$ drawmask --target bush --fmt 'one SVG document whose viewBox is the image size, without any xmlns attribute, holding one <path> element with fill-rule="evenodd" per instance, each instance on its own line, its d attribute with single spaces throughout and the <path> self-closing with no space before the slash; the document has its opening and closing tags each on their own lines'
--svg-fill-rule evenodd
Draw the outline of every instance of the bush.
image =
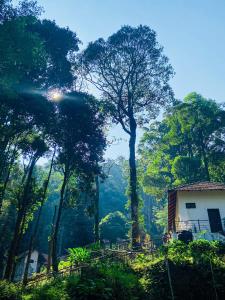
<svg viewBox="0 0 225 300">
<path fill-rule="evenodd" d="M 127 223 L 126 217 L 119 211 L 115 211 L 117 212 L 110 213 L 102 219 L 99 225 L 101 239 L 105 239 L 110 241 L 111 243 L 115 243 L 119 237 L 121 239 L 126 239 L 128 234 Z"/>
<path fill-rule="evenodd" d="M 140 284 L 137 275 L 128 267 L 123 264 L 119 263 L 116 263 L 108 265 L 104 264 L 100 267 L 100 274 L 106 278 L 113 291 L 113 298 L 111 299 L 142 299 L 140 296 L 142 292 Z"/>
<path fill-rule="evenodd" d="M 72 277 L 68 279 L 67 284 L 67 291 L 69 295 L 70 299 L 100 300 L 111 299 L 129 300 L 144 299 L 140 283 L 137 276 L 131 269 L 127 267 L 122 264 L 108 263 L 99 263 L 82 271 L 82 277 L 78 280 Z"/>
<path fill-rule="evenodd" d="M 173 292 L 176 300 L 187 300 L 191 299 L 195 300 L 208 299 L 216 299 L 216 293 L 219 299 L 225 299 L 225 288 L 224 284 L 225 280 L 225 263 L 223 259 L 224 247 L 220 242 L 211 242 L 204 240 L 196 240 L 187 245 L 180 241 L 175 241 L 167 246 L 162 248 L 161 257 L 155 258 L 150 262 L 148 261 L 148 257 L 145 258 L 145 262 L 142 266 L 142 270 L 138 270 L 139 274 L 142 274 L 140 281 L 149 298 L 153 300 L 164 299 L 171 299 L 171 288 L 169 282 L 169 274 L 171 279 Z M 166 258 L 168 259 L 169 268 L 167 267 Z"/>
<path fill-rule="evenodd" d="M 69 300 L 68 296 L 65 289 L 65 282 L 63 279 L 59 278 L 57 278 L 39 287 L 32 290 L 32 293 L 30 299 L 35 300 Z"/>
<path fill-rule="evenodd" d="M 105 279 L 101 278 L 88 279 L 88 278 L 79 279 L 76 277 L 72 276 L 68 278 L 67 283 L 67 292 L 69 296 L 69 299 L 76 300 L 74 299 L 91 300 L 102 300 L 113 299 L 111 298 L 112 294 L 112 291 L 110 287 L 107 287 L 107 284 Z"/>
<path fill-rule="evenodd" d="M 4 280 L 2 281 L 0 281 L 0 300 L 18 300 L 22 299 L 21 292 L 20 288 L 19 288 L 14 284 Z"/>
<path fill-rule="evenodd" d="M 79 248 L 70 248 L 68 249 L 69 255 L 68 259 L 71 264 L 72 265 L 76 264 L 89 262 L 90 258 L 90 251 L 85 248 L 77 247 Z"/>
</svg>

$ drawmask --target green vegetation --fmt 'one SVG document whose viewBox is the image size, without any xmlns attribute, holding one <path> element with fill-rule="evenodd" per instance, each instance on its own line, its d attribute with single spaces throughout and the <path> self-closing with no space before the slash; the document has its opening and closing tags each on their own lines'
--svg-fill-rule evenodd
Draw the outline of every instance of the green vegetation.
<svg viewBox="0 0 225 300">
<path fill-rule="evenodd" d="M 135 259 L 126 261 L 106 259 L 98 262 L 90 261 L 87 267 L 81 269 L 80 273 L 55 278 L 42 283 L 35 287 L 22 289 L 6 282 L 2 282 L 2 288 L 0 292 L 0 299 L 22 299 L 26 300 L 31 299 L 39 300 L 52 299 L 120 299 L 124 300 L 129 299 L 135 300 L 142 299 L 171 299 L 171 290 L 176 300 L 187 299 L 224 299 L 225 293 L 224 283 L 225 277 L 225 245 L 219 242 L 209 242 L 205 240 L 199 240 L 186 244 L 180 241 L 175 241 L 167 246 L 163 247 L 154 254 L 138 254 Z M 74 249 L 73 253 L 87 253 L 88 250 Z M 84 262 L 81 258 L 80 262 Z"/>
<path fill-rule="evenodd" d="M 191 93 L 182 101 L 176 101 L 173 106 L 166 110 L 161 121 L 154 122 L 144 133 L 139 149 L 141 156 L 139 166 L 139 179 L 145 192 L 153 197 L 152 205 L 151 209 L 153 214 L 153 225 L 150 233 L 155 236 L 164 229 L 166 224 L 167 198 L 166 191 L 177 185 L 202 181 L 206 181 L 225 182 L 223 169 L 225 165 L 224 146 L 225 114 L 223 105 L 217 103 L 213 100 L 207 99 L 196 93 Z"/>
<path fill-rule="evenodd" d="M 195 92 L 189 94 L 182 100 L 175 99 L 169 83 L 174 71 L 157 40 L 155 31 L 146 26 L 140 25 L 136 27 L 124 26 L 106 39 L 100 38 L 88 44 L 83 51 L 79 51 L 80 41 L 75 32 L 57 25 L 55 21 L 40 18 L 42 9 L 35 0 L 21 0 L 16 6 L 12 0 L 0 0 L 0 280 L 0 299 L 38 300 L 53 299 L 129 299 L 133 300 L 144 299 L 225 299 L 225 245 L 218 242 L 196 241 L 187 244 L 177 241 L 161 248 L 163 232 L 167 225 L 167 190 L 177 185 L 199 181 L 212 181 L 225 182 L 225 111 L 224 106 Z M 110 124 L 120 124 L 129 138 L 129 161 L 122 157 L 115 160 L 104 161 L 104 154 L 107 144 L 106 133 Z M 108 247 L 124 239 L 130 239 L 128 251 L 118 252 Z M 136 157 L 136 137 L 138 128 L 143 129 L 144 133 L 139 146 L 139 157 Z M 92 85 L 99 90 L 98 99 L 87 92 Z M 145 245 L 151 239 L 154 244 L 150 252 Z M 35 278 L 31 278 L 32 268 L 38 273 Z M 33 286 L 31 281 L 39 278 L 40 282 Z M 39 254 L 38 259 L 32 257 L 32 253 Z"/>
<path fill-rule="evenodd" d="M 100 233 L 101 239 L 105 239 L 110 241 L 110 243 L 116 243 L 117 239 L 125 239 L 127 238 L 128 230 L 127 231 L 128 226 L 126 218 L 121 212 L 117 211 L 109 214 L 102 219 L 100 223 Z"/>
</svg>

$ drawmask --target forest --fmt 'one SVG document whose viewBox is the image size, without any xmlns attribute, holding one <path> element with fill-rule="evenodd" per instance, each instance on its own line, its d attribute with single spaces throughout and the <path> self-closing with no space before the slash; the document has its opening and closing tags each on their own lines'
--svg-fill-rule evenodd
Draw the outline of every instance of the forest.
<svg viewBox="0 0 225 300">
<path fill-rule="evenodd" d="M 176 99 L 170 84 L 175 72 L 157 39 L 157 33 L 147 26 L 141 25 L 134 27 L 125 25 L 106 39 L 99 38 L 82 48 L 82 38 L 70 29 L 61 27 L 54 21 L 42 18 L 43 8 L 35 1 L 24 0 L 15 5 L 11 0 L 0 0 L 0 299 L 154 299 L 225 299 L 225 246 L 222 242 L 194 241 L 189 244 L 175 241 L 168 245 L 163 245 L 163 235 L 167 230 L 167 190 L 179 185 L 203 181 L 208 181 L 225 183 L 225 105 L 193 91 L 183 99 Z M 122 156 L 115 159 L 106 159 L 104 155 L 111 142 L 106 134 L 112 124 L 120 126 L 128 138 L 129 160 Z M 46 277 L 40 284 L 32 285 L 31 267 L 35 250 L 43 257 L 38 273 Z M 23 272 L 19 273 L 21 259 L 24 255 Z M 120 252 L 115 250 L 125 246 L 129 251 Z M 137 129 L 141 129 L 142 135 L 138 143 Z M 98 90 L 99 96 L 93 95 L 91 87 Z M 148 251 L 145 246 L 150 244 L 153 251 Z M 97 252 L 103 259 L 96 259 Z M 191 279 L 196 275 L 197 281 Z"/>
</svg>

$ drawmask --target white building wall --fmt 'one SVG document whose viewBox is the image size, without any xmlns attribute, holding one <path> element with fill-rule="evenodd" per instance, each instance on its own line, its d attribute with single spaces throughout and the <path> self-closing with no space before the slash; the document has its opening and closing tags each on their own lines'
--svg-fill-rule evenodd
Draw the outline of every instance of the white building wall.
<svg viewBox="0 0 225 300">
<path fill-rule="evenodd" d="M 33 274 L 31 273 L 35 273 L 37 271 L 38 259 L 39 255 L 38 251 L 34 250 L 31 255 L 31 259 L 33 262 L 29 264 L 29 268 L 28 272 L 29 276 Z M 24 269 L 25 271 L 25 267 L 27 260 L 28 257 L 26 256 L 25 260 Z"/>
<path fill-rule="evenodd" d="M 177 194 L 176 216 L 175 221 L 203 220 L 207 220 L 208 222 L 205 222 L 205 227 L 207 223 L 209 228 L 204 228 L 204 221 L 199 223 L 203 225 L 201 230 L 206 230 L 210 231 L 208 214 L 207 209 L 219 209 L 223 228 L 225 231 L 225 226 L 223 218 L 225 218 L 225 191 L 178 191 Z M 196 203 L 196 208 L 192 208 L 186 209 L 186 203 Z M 196 227 L 198 224 L 196 221 Z M 187 225 L 188 221 L 186 224 Z"/>
</svg>

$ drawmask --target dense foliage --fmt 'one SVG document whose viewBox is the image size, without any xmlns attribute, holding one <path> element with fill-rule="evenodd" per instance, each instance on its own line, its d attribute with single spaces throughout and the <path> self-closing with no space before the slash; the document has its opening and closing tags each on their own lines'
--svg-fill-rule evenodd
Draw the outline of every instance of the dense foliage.
<svg viewBox="0 0 225 300">
<path fill-rule="evenodd" d="M 224 299 L 225 293 L 224 285 L 225 275 L 225 260 L 224 262 L 225 249 L 224 245 L 219 242 L 210 242 L 203 240 L 199 240 L 186 244 L 180 241 L 175 241 L 167 246 L 163 247 L 155 253 L 149 254 L 145 253 L 137 255 L 135 259 L 125 261 L 114 257 L 114 260 L 106 259 L 98 262 L 90 261 L 86 267 L 82 269 L 81 274 L 74 274 L 49 280 L 32 289 L 28 288 L 22 290 L 21 288 L 14 285 L 2 281 L 2 288 L 0 292 L 0 299 L 34 299 L 38 300 L 59 299 L 131 299 L 135 300 L 142 299 L 170 299 L 173 297 L 178 300 L 187 299 L 199 300 L 204 299 Z M 77 250 L 70 250 L 72 257 L 80 257 L 79 263 L 83 263 L 86 260 L 88 251 L 78 247 Z"/>
<path fill-rule="evenodd" d="M 139 148 L 141 156 L 139 163 L 140 169 L 140 181 L 145 192 L 153 196 L 152 206 L 154 222 L 158 228 L 152 228 L 152 233 L 156 234 L 157 230 L 166 226 L 166 207 L 167 199 L 166 191 L 170 188 L 182 184 L 204 181 L 224 182 L 225 148 L 224 134 L 225 130 L 225 114 L 224 107 L 213 100 L 207 99 L 196 93 L 191 93 L 185 97 L 184 101 L 178 101 L 169 109 L 165 113 L 161 121 L 158 121 L 151 124 L 144 134 Z"/>
<path fill-rule="evenodd" d="M 199 181 L 212 181 L 225 182 L 224 170 L 225 164 L 225 106 L 194 92 L 186 96 L 183 101 L 174 100 L 169 81 L 173 74 L 173 70 L 157 41 L 155 31 L 146 26 L 131 27 L 125 26 L 105 40 L 101 38 L 91 43 L 78 55 L 80 41 L 75 32 L 57 25 L 55 21 L 40 19 L 42 8 L 33 0 L 21 0 L 17 6 L 10 0 L 0 0 L 0 279 L 0 300 L 89 299 L 129 299 L 133 300 L 144 299 L 225 299 L 225 247 L 223 243 L 200 240 L 185 244 L 178 240 L 156 250 L 162 243 L 162 233 L 167 225 L 167 189 L 183 184 Z M 120 124 L 129 137 L 130 156 L 128 161 L 121 157 L 116 160 L 104 161 L 103 156 L 107 144 L 105 135 L 109 121 Z M 35 262 L 31 255 L 35 249 L 40 254 L 41 260 L 37 259 L 38 272 L 47 277 L 43 282 L 32 288 L 28 286 L 30 265 Z M 117 256 L 112 244 L 119 242 L 131 245 L 136 251 L 124 251 Z M 88 81 L 101 91 L 101 99 L 97 99 L 83 89 Z M 145 129 L 139 148 L 139 156 L 136 160 L 136 135 L 138 126 Z M 156 121 L 152 121 L 160 112 L 162 105 L 165 113 Z M 153 238 L 151 251 L 145 250 L 150 238 Z M 17 268 L 23 269 L 18 279 Z M 113 249 L 106 249 L 109 243 Z M 23 282 L 15 284 L 16 279 Z"/>
</svg>

